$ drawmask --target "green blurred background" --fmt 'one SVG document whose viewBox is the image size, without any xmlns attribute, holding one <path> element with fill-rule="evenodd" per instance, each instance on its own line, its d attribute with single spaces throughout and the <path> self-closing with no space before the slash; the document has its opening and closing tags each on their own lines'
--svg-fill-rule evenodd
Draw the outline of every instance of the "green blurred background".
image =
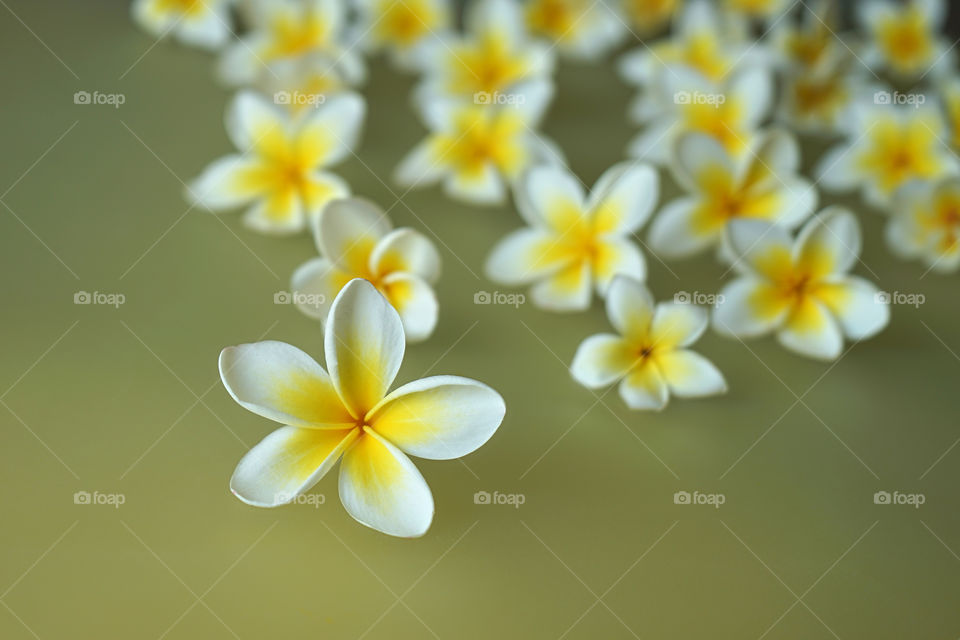
<svg viewBox="0 0 960 640">
<path fill-rule="evenodd" d="M 409 349 L 400 382 L 443 372 L 475 377 L 496 387 L 507 400 L 507 418 L 491 442 L 462 462 L 417 462 L 436 496 L 434 526 L 422 540 L 395 540 L 356 524 L 340 507 L 333 473 L 316 486 L 325 503 L 262 511 L 242 504 L 227 489 L 234 465 L 273 425 L 235 405 L 219 383 L 216 364 L 222 346 L 268 338 L 291 342 L 321 358 L 321 327 L 290 306 L 272 304 L 295 267 L 315 254 L 310 238 L 267 238 L 244 230 L 237 216 L 187 211 L 181 184 L 230 148 L 221 121 L 228 94 L 214 83 L 211 56 L 149 38 L 130 25 L 126 3 L 2 1 L 0 36 L 4 59 L 0 158 L 3 356 L 0 366 L 0 477 L 5 488 L 0 540 L 0 638 L 429 638 L 949 638 L 960 636 L 960 558 L 958 406 L 957 280 L 892 260 L 882 241 L 882 218 L 851 200 L 865 225 L 865 260 L 886 290 L 925 295 L 921 307 L 896 306 L 890 328 L 831 365 L 789 355 L 771 339 L 742 344 L 708 333 L 697 347 L 726 373 L 732 391 L 721 399 L 675 402 L 662 414 L 629 413 L 614 392 L 595 394 L 574 384 L 566 368 L 580 340 L 609 326 L 599 304 L 585 314 L 553 315 L 531 308 L 473 304 L 475 292 L 498 290 L 482 276 L 481 263 L 498 238 L 521 223 L 510 207 L 479 209 L 448 200 L 436 190 L 411 191 L 390 213 L 395 224 L 416 226 L 436 238 L 444 254 L 440 324 L 432 340 Z M 629 94 L 608 63 L 590 66 L 563 63 L 557 99 L 544 126 L 588 184 L 619 158 L 632 131 L 624 116 Z M 358 157 L 337 168 L 358 193 L 390 207 L 403 192 L 388 182 L 393 167 L 424 133 L 408 104 L 412 81 L 374 60 L 366 89 L 371 111 Z M 659 299 L 684 291 L 717 292 L 721 268 L 709 257 L 664 265 L 650 256 L 650 286 Z M 77 90 L 125 94 L 121 108 L 73 104 Z M 675 491 L 724 494 L 722 508 L 673 504 Z M 922 507 L 873 504 L 876 491 L 924 494 Z M 77 291 L 124 294 L 121 307 L 73 304 Z M 474 504 L 477 491 L 524 495 L 522 507 Z M 123 494 L 122 506 L 74 504 L 77 491 Z"/>
</svg>

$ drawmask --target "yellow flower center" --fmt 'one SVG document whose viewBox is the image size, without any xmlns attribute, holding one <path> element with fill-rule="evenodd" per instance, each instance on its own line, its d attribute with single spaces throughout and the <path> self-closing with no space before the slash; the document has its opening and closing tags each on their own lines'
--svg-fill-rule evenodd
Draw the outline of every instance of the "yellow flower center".
<svg viewBox="0 0 960 640">
<path fill-rule="evenodd" d="M 517 58 L 513 52 L 508 49 L 505 39 L 498 34 L 486 34 L 475 46 L 463 48 L 452 57 L 453 73 L 452 90 L 457 93 L 465 93 L 486 92 L 491 94 L 502 91 L 523 77 L 527 70 L 523 61 Z"/>
<path fill-rule="evenodd" d="M 159 0 L 157 6 L 160 11 L 167 12 L 178 12 L 188 16 L 196 15 L 203 12 L 207 8 L 205 4 L 204 0 Z"/>
<path fill-rule="evenodd" d="M 881 122 L 872 128 L 869 135 L 869 143 L 858 159 L 858 167 L 873 178 L 885 193 L 889 193 L 907 181 L 913 179 L 928 179 L 936 177 L 940 172 L 942 167 L 936 151 L 937 137 L 934 128 L 919 118 L 903 124 L 889 120 Z"/>
<path fill-rule="evenodd" d="M 877 29 L 877 36 L 880 46 L 894 65 L 902 69 L 907 68 L 920 64 L 929 58 L 932 50 L 932 44 L 926 19 L 918 9 L 910 8 L 894 18 L 890 18 L 881 22 Z"/>
<path fill-rule="evenodd" d="M 548 36 L 556 40 L 561 40 L 570 37 L 582 14 L 586 8 L 580 0 L 534 0 L 528 5 L 527 18 L 531 30 Z"/>
<path fill-rule="evenodd" d="M 424 0 L 385 0 L 381 5 L 381 9 L 379 21 L 375 27 L 380 40 L 402 46 L 408 46 L 418 41 L 434 28 L 438 27 L 441 20 L 440 14 L 434 10 L 430 3 Z"/>
</svg>

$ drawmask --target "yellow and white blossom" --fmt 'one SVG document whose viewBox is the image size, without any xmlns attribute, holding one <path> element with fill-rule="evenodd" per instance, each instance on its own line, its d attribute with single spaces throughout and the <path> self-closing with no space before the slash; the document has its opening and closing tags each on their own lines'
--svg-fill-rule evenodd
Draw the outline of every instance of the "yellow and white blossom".
<svg viewBox="0 0 960 640">
<path fill-rule="evenodd" d="M 193 203 L 213 211 L 228 210 L 251 204 L 243 219 L 247 226 L 260 232 L 286 234 L 305 230 L 309 217 L 316 216 L 328 201 L 349 195 L 349 187 L 342 178 L 324 169 L 340 162 L 350 154 L 358 139 L 366 104 L 358 94 L 344 94 L 332 97 L 316 108 L 304 111 L 295 117 L 259 94 L 244 91 L 237 95 L 227 112 L 226 125 L 228 135 L 239 152 L 213 161 L 187 190 L 187 196 Z"/>
<path fill-rule="evenodd" d="M 762 121 L 768 113 L 773 100 L 773 78 L 769 69 L 761 66 L 750 66 L 739 69 L 719 83 L 710 83 L 701 74 L 683 66 L 671 67 L 656 90 L 647 92 L 634 104 L 632 115 L 635 121 L 644 125 L 644 130 L 629 143 L 628 152 L 630 156 L 658 164 L 666 164 L 678 137 L 687 132 L 699 132 L 712 136 L 734 155 L 744 154 L 752 143 Z"/>
<path fill-rule="evenodd" d="M 364 64 L 360 55 L 347 43 L 346 20 L 346 4 L 340 0 L 272 0 L 255 4 L 251 10 L 252 24 L 248 33 L 224 50 L 219 66 L 219 75 L 223 82 L 232 86 L 255 85 L 270 71 L 270 67 L 281 61 L 317 54 L 324 55 L 336 62 L 337 69 L 354 83 L 363 78 Z"/>
<path fill-rule="evenodd" d="M 723 393 L 728 389 L 723 375 L 710 361 L 690 349 L 707 327 L 709 315 L 702 307 L 683 303 L 656 303 L 641 282 L 619 274 L 612 282 L 606 300 L 607 315 L 616 332 L 592 335 L 579 345 L 571 366 L 571 373 L 576 381 L 589 388 L 605 387 L 619 381 L 618 393 L 630 409 L 659 410 L 665 408 L 671 395 L 683 398 L 708 396 Z"/>
<path fill-rule="evenodd" d="M 574 311 L 588 309 L 594 289 L 603 296 L 615 275 L 621 273 L 643 280 L 646 274 L 645 258 L 630 237 L 645 223 L 658 199 L 658 175 L 647 165 L 622 163 L 607 170 L 586 197 L 578 179 L 565 168 L 543 166 L 532 169 L 517 186 L 515 198 L 521 215 L 529 226 L 507 235 L 493 250 L 486 263 L 486 273 L 491 280 L 508 285 L 532 284 L 531 299 L 538 307 L 554 311 Z"/>
<path fill-rule="evenodd" d="M 374 284 L 400 315 L 407 341 L 414 342 L 428 338 L 436 326 L 438 313 L 438 302 L 432 287 L 439 277 L 441 264 L 440 257 L 433 243 L 421 233 L 409 228 L 393 229 L 385 213 L 371 202 L 359 198 L 330 201 L 313 224 L 314 237 L 320 256 L 301 265 L 293 274 L 291 287 L 298 307 L 309 316 L 325 321 L 331 304 L 338 292 L 354 278 L 362 278 Z"/>
<path fill-rule="evenodd" d="M 623 23 L 608 0 L 523 0 L 526 24 L 531 33 L 550 42 L 562 55 L 573 58 L 591 60 L 598 58 L 620 43 L 626 31 Z"/>
<path fill-rule="evenodd" d="M 399 315 L 370 282 L 357 278 L 346 285 L 333 302 L 325 329 L 324 347 L 327 370 L 298 348 L 282 342 L 269 341 L 224 348 L 219 361 L 221 378 L 229 394 L 244 408 L 283 425 L 261 441 L 241 459 L 230 481 L 231 491 L 244 503 L 265 508 L 288 504 L 309 490 L 340 460 L 339 495 L 348 513 L 360 523 L 389 535 L 414 538 L 425 534 L 433 520 L 434 504 L 431 491 L 408 455 L 434 460 L 457 459 L 477 449 L 493 435 L 505 415 L 504 399 L 490 387 L 471 379 L 444 375 L 415 380 L 388 393 L 404 356 L 404 333 Z"/>
<path fill-rule="evenodd" d="M 819 197 L 815 187 L 798 173 L 800 156 L 798 147 L 792 135 L 780 130 L 773 130 L 762 135 L 755 146 L 737 159 L 713 138 L 697 133 L 686 134 L 679 139 L 675 149 L 674 177 L 688 194 L 669 203 L 655 216 L 649 234 L 650 247 L 659 254 L 668 257 L 684 257 L 720 245 L 725 227 L 730 221 L 742 218 L 757 218 L 791 229 L 801 224 L 815 209 Z"/>
<path fill-rule="evenodd" d="M 947 135 L 940 113 L 932 104 L 925 102 L 912 105 L 865 107 L 860 102 L 851 112 L 847 141 L 831 148 L 819 162 L 815 171 L 819 182 L 827 190 L 840 192 L 861 189 L 870 204 L 880 207 L 886 206 L 897 189 L 914 180 L 934 180 L 942 176 L 957 174 L 958 162 L 943 139 Z M 878 91 L 874 95 L 890 100 L 894 93 L 886 91 Z M 924 97 L 920 94 L 913 96 L 917 101 Z"/>
<path fill-rule="evenodd" d="M 134 21 L 147 32 L 158 38 L 165 37 L 169 35 L 186 44 L 209 49 L 218 49 L 224 46 L 232 35 L 230 14 L 229 10 L 230 0 L 134 0 L 131 10 Z"/>
<path fill-rule="evenodd" d="M 395 64 L 403 69 L 418 70 L 427 60 L 427 47 L 432 43 L 447 36 L 451 26 L 451 9 L 449 0 L 356 0 L 358 19 L 355 37 L 367 51 L 386 50 Z"/>
<path fill-rule="evenodd" d="M 878 70 L 886 70 L 901 79 L 917 79 L 932 73 L 936 75 L 951 68 L 951 46 L 939 33 L 945 22 L 947 8 L 944 0 L 910 0 L 895 3 L 890 0 L 864 0 L 857 5 L 859 22 L 868 35 L 867 44 L 861 56 L 865 63 Z"/>
<path fill-rule="evenodd" d="M 919 259 L 931 270 L 944 273 L 957 271 L 960 266 L 960 178 L 953 177 L 935 182 L 915 182 L 905 186 L 897 192 L 890 209 L 891 217 L 886 229 L 887 242 L 893 251 L 906 259 Z"/>
<path fill-rule="evenodd" d="M 430 134 L 402 160 L 395 173 L 395 179 L 400 185 L 410 188 L 426 186 L 442 181 L 444 190 L 450 197 L 478 204 L 499 204 L 505 200 L 508 186 L 513 184 L 527 168 L 538 164 L 559 162 L 563 159 L 558 148 L 535 131 L 552 95 L 551 83 L 534 81 L 517 88 L 513 94 L 514 99 L 510 104 L 484 105 L 453 98 L 438 98 L 422 103 L 422 115 Z"/>
<path fill-rule="evenodd" d="M 496 105 L 514 100 L 514 88 L 532 80 L 548 80 L 554 65 L 554 58 L 551 48 L 543 42 L 531 40 L 525 29 L 522 18 L 522 7 L 514 0 L 474 0 L 466 10 L 464 35 L 435 40 L 428 45 L 424 62 L 425 78 L 418 90 L 419 101 L 426 101 L 445 96 L 466 98 L 477 104 Z"/>
<path fill-rule="evenodd" d="M 860 228 L 854 214 L 840 207 L 828 207 L 808 222 L 793 241 L 786 229 L 758 220 L 735 221 L 728 226 L 728 241 L 736 261 L 733 266 L 741 275 L 723 288 L 713 315 L 713 326 L 719 333 L 745 338 L 775 333 L 779 342 L 788 349 L 810 357 L 829 360 L 837 358 L 842 352 L 844 337 L 857 341 L 871 337 L 883 329 L 889 321 L 889 305 L 874 284 L 848 273 L 858 260 L 861 246 Z"/>
<path fill-rule="evenodd" d="M 674 16 L 682 10 L 684 0 L 620 0 L 621 13 L 625 16 L 628 26 L 637 36 L 646 37 L 660 32 L 670 23 Z"/>
</svg>

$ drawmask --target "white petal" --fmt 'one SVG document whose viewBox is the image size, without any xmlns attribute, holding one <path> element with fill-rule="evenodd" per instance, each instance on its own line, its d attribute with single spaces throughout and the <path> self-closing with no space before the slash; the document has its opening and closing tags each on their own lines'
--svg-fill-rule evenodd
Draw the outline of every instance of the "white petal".
<svg viewBox="0 0 960 640">
<path fill-rule="evenodd" d="M 208 6 L 201 16 L 194 18 L 183 18 L 176 30 L 177 38 L 185 43 L 213 50 L 220 48 L 229 41 L 231 34 L 227 12 L 221 7 Z M 208 1 L 208 5 L 214 4 Z"/>
<path fill-rule="evenodd" d="M 806 265 L 813 273 L 821 276 L 846 273 L 854 266 L 859 257 L 861 248 L 861 238 L 859 225 L 856 218 L 849 210 L 836 206 L 832 206 L 823 210 L 802 229 L 796 241 L 796 258 L 800 264 Z"/>
<path fill-rule="evenodd" d="M 587 207 L 594 219 L 595 228 L 601 233 L 629 233 L 637 230 L 645 223 L 657 202 L 659 195 L 659 176 L 651 166 L 635 163 L 621 163 L 610 168 L 603 174 L 592 189 Z"/>
<path fill-rule="evenodd" d="M 715 243 L 718 238 L 715 233 L 698 229 L 695 218 L 700 202 L 694 198 L 680 198 L 669 203 L 659 212 L 652 222 L 648 237 L 649 245 L 654 252 L 668 258 L 676 258 L 690 256 Z"/>
<path fill-rule="evenodd" d="M 387 300 L 368 280 L 354 279 L 343 288 L 333 302 L 325 329 L 325 351 L 327 364 L 333 384 L 344 403 L 356 417 L 362 416 L 385 396 L 399 369 L 405 349 L 405 338 L 400 316 Z"/>
<path fill-rule="evenodd" d="M 681 349 L 660 355 L 656 359 L 657 365 L 667 384 L 671 393 L 679 397 L 699 397 L 713 395 L 725 392 L 728 388 L 721 372 L 708 360 L 702 356 L 692 351 Z"/>
<path fill-rule="evenodd" d="M 777 303 L 778 299 L 771 285 L 766 281 L 753 277 L 743 277 L 734 280 L 722 289 L 712 315 L 713 326 L 716 331 L 725 335 L 743 337 L 752 337 L 765 334 L 780 326 L 784 321 L 789 311 L 787 302 Z"/>
<path fill-rule="evenodd" d="M 778 340 L 784 347 L 806 356 L 826 360 L 833 360 L 841 354 L 843 346 L 843 339 L 841 330 L 826 306 L 808 296 L 792 310 L 784 325 L 777 333 Z"/>
<path fill-rule="evenodd" d="M 480 205 L 493 205 L 502 203 L 506 196 L 506 189 L 503 179 L 495 166 L 487 162 L 479 172 L 467 173 L 460 172 L 449 175 L 444 182 L 444 191 L 449 197 Z"/>
<path fill-rule="evenodd" d="M 661 410 L 667 405 L 669 394 L 667 384 L 655 365 L 651 362 L 646 362 L 629 373 L 621 382 L 618 389 L 620 395 L 629 408 L 637 410 Z"/>
<path fill-rule="evenodd" d="M 495 246 L 485 264 L 485 272 L 490 279 L 501 284 L 512 285 L 525 284 L 555 273 L 569 263 L 570 259 L 559 243 L 558 237 L 545 230 L 534 228 L 524 228 L 510 233 Z"/>
<path fill-rule="evenodd" d="M 316 484 L 340 458 L 346 448 L 357 436 L 357 429 L 339 430 L 318 430 L 284 426 L 273 432 L 252 448 L 240 461 L 230 481 L 230 489 L 239 499 L 248 504 L 261 507 L 273 507 L 289 503 Z"/>
<path fill-rule="evenodd" d="M 874 284 L 855 276 L 846 276 L 819 286 L 815 294 L 820 301 L 833 313 L 847 337 L 853 340 L 860 340 L 868 338 L 878 333 L 888 324 L 890 314 L 888 302 Z"/>
<path fill-rule="evenodd" d="M 352 198 L 332 201 L 321 212 L 315 228 L 318 247 L 320 253 L 346 272 L 357 275 L 368 273 L 371 255 L 375 247 L 391 229 L 390 221 L 384 212 L 372 202 L 359 198 Z"/>
<path fill-rule="evenodd" d="M 861 179 L 855 163 L 855 153 L 849 145 L 840 145 L 830 149 L 817 164 L 814 173 L 817 184 L 821 184 L 825 189 L 833 191 L 850 191 L 857 187 Z"/>
<path fill-rule="evenodd" d="M 621 336 L 633 339 L 638 339 L 647 336 L 650 328 L 655 310 L 654 300 L 648 289 L 638 280 L 624 276 L 617 276 L 613 280 L 607 292 L 605 305 L 608 318 L 613 326 Z"/>
<path fill-rule="evenodd" d="M 408 454 L 426 459 L 443 460 L 458 458 L 471 453 L 487 442 L 502 422 L 506 409 L 504 401 L 500 394 L 488 386 L 472 379 L 456 376 L 435 376 L 410 382 L 393 391 L 367 417 L 367 421 L 376 432 Z"/>
<path fill-rule="evenodd" d="M 330 261 L 325 258 L 315 258 L 303 264 L 296 269 L 291 279 L 291 291 L 294 297 L 293 301 L 302 312 L 311 317 L 324 321 L 336 295 L 340 290 L 352 277 L 339 269 Z"/>
<path fill-rule="evenodd" d="M 747 126 L 751 128 L 758 125 L 768 113 L 773 100 L 773 79 L 770 70 L 764 66 L 747 67 L 732 79 L 728 93 L 734 95 L 746 109 L 743 118 Z"/>
<path fill-rule="evenodd" d="M 289 235 L 303 231 L 307 225 L 307 219 L 304 204 L 297 192 L 292 189 L 287 189 L 268 194 L 255 204 L 244 214 L 243 219 L 245 226 L 260 233 L 282 235 Z"/>
<path fill-rule="evenodd" d="M 598 241 L 596 248 L 596 253 L 594 258 L 593 273 L 597 290 L 600 295 L 605 295 L 613 278 L 619 274 L 626 275 L 641 281 L 645 280 L 647 271 L 645 258 L 640 250 L 630 238 L 609 237 Z"/>
<path fill-rule="evenodd" d="M 364 429 L 364 435 L 347 450 L 342 461 L 339 480 L 339 490 L 341 501 L 350 515 L 364 525 L 387 534 L 402 537 L 420 537 L 429 529 L 434 514 L 434 502 L 429 488 L 418 470 L 404 453 L 370 429 Z"/>
<path fill-rule="evenodd" d="M 225 124 L 227 133 L 234 145 L 242 152 L 254 149 L 261 149 L 275 144 L 278 139 L 286 136 L 289 123 L 285 112 L 261 95 L 252 91 L 244 90 L 237 94 L 227 111 Z"/>
<path fill-rule="evenodd" d="M 655 310 L 651 326 L 650 334 L 654 341 L 655 348 L 671 350 L 680 347 L 686 347 L 697 341 L 707 327 L 709 319 L 707 312 L 701 307 L 691 304 L 667 302 L 657 304 Z"/>
<path fill-rule="evenodd" d="M 678 137 L 675 148 L 674 175 L 676 179 L 688 192 L 700 192 L 704 174 L 720 171 L 731 177 L 735 175 L 735 167 L 734 162 L 730 155 L 720 142 L 712 136 L 697 132 L 689 132 Z"/>
<path fill-rule="evenodd" d="M 531 298 L 534 304 L 543 309 L 562 312 L 573 311 L 581 311 L 589 308 L 592 290 L 591 270 L 588 261 L 583 261 L 579 264 L 573 263 L 534 285 L 531 289 Z"/>
<path fill-rule="evenodd" d="M 441 262 L 440 256 L 435 246 L 425 235 L 408 228 L 391 230 L 375 247 L 370 257 L 370 268 L 372 273 L 381 276 L 396 272 L 403 272 L 413 274 L 432 284 L 439 278 Z"/>
<path fill-rule="evenodd" d="M 186 189 L 187 199 L 191 202 L 212 210 L 230 209 L 250 202 L 260 194 L 259 185 L 251 179 L 260 165 L 256 160 L 235 154 L 218 159 L 207 166 L 199 177 Z"/>
<path fill-rule="evenodd" d="M 597 334 L 587 338 L 579 345 L 571 365 L 571 374 L 577 382 L 589 388 L 597 388 L 606 386 L 623 377 L 637 361 L 639 355 L 633 353 L 624 339 L 617 335 L 609 334 Z"/>
<path fill-rule="evenodd" d="M 794 177 L 788 177 L 781 180 L 781 198 L 786 201 L 776 213 L 775 219 L 778 225 L 791 229 L 797 227 L 813 213 L 819 201 L 819 194 L 814 184 L 804 178 Z"/>
<path fill-rule="evenodd" d="M 761 220 L 744 218 L 731 221 L 726 227 L 725 240 L 734 260 L 733 267 L 742 273 L 753 273 L 764 275 L 771 265 L 792 259 L 793 241 L 786 229 L 781 226 Z"/>
<path fill-rule="evenodd" d="M 437 152 L 437 147 L 429 137 L 415 146 L 404 158 L 397 167 L 394 173 L 394 181 L 401 186 L 411 188 L 430 185 L 437 182 L 446 175 L 447 167 L 443 158 Z"/>
<path fill-rule="evenodd" d="M 341 428 L 354 422 L 340 400 L 326 371 L 307 354 L 288 344 L 273 340 L 225 348 L 220 354 L 219 367 L 221 378 L 228 392 L 239 404 L 252 412 L 277 422 L 300 427 Z"/>
<path fill-rule="evenodd" d="M 411 343 L 424 340 L 430 336 L 435 328 L 438 320 L 439 306 L 435 293 L 429 284 L 419 277 L 410 273 L 394 272 L 381 279 L 381 290 L 398 313 L 402 322 L 406 340 Z"/>
<path fill-rule="evenodd" d="M 518 188 L 517 206 L 521 214 L 530 225 L 563 233 L 567 231 L 570 225 L 571 211 L 582 212 L 585 207 L 585 198 L 581 184 L 566 168 L 559 166 L 539 166 L 530 170 L 522 180 Z"/>
<path fill-rule="evenodd" d="M 301 152 L 327 166 L 338 163 L 350 154 L 357 145 L 366 109 L 365 101 L 359 94 L 349 93 L 342 93 L 330 97 L 321 105 L 314 109 L 308 110 L 297 131 Z"/>
</svg>

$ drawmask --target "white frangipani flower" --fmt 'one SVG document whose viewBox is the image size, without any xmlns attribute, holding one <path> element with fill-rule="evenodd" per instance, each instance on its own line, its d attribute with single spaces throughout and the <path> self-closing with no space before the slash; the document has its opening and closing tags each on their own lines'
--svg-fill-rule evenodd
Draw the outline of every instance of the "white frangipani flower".
<svg viewBox="0 0 960 640">
<path fill-rule="evenodd" d="M 471 379 L 445 375 L 416 380 L 387 393 L 401 365 L 405 342 L 400 316 L 370 283 L 357 278 L 346 285 L 333 303 L 325 330 L 324 347 L 328 371 L 301 350 L 282 342 L 268 341 L 225 348 L 219 358 L 220 375 L 228 392 L 242 407 L 282 425 L 243 456 L 230 481 L 231 491 L 244 503 L 265 508 L 288 504 L 313 487 L 340 459 L 339 496 L 348 513 L 360 523 L 392 536 L 415 537 L 425 534 L 431 523 L 435 507 L 429 487 L 407 455 L 436 460 L 457 459 L 477 449 L 493 435 L 505 415 L 504 399 L 490 387 Z"/>
<path fill-rule="evenodd" d="M 960 178 L 954 177 L 934 182 L 913 182 L 901 188 L 894 197 L 891 209 L 891 217 L 886 229 L 887 242 L 893 251 L 905 259 L 920 259 L 930 270 L 942 273 L 955 272 L 960 268 Z"/>
<path fill-rule="evenodd" d="M 563 160 L 557 147 L 534 131 L 553 96 L 550 82 L 534 81 L 517 88 L 513 95 L 517 98 L 512 104 L 496 105 L 475 104 L 452 98 L 438 98 L 422 104 L 422 116 L 430 132 L 427 138 L 416 146 L 402 161 L 396 170 L 395 179 L 401 186 L 413 188 L 442 182 L 444 190 L 450 197 L 478 204 L 499 204 L 505 200 L 508 186 L 513 184 L 527 168 L 544 163 L 555 164 Z"/>
<path fill-rule="evenodd" d="M 502 284 L 519 285 L 534 283 L 531 292 L 532 301 L 538 306 L 552 311 L 574 311 L 588 309 L 593 289 L 603 296 L 616 273 L 621 273 L 643 280 L 646 274 L 645 258 L 630 237 L 645 223 L 658 199 L 658 175 L 647 165 L 623 163 L 606 170 L 586 198 L 579 180 L 565 168 L 543 166 L 532 169 L 517 186 L 515 199 L 521 215 L 529 226 L 509 234 L 493 250 L 486 263 L 486 272 L 490 279 Z"/>
<path fill-rule="evenodd" d="M 144 30 L 157 37 L 163 37 L 169 34 L 184 43 L 209 49 L 217 49 L 225 45 L 231 35 L 229 8 L 230 0 L 134 0 L 131 10 L 134 21 Z"/>
<path fill-rule="evenodd" d="M 861 189 L 869 203 L 878 207 L 886 207 L 896 190 L 913 180 L 934 180 L 943 176 L 957 174 L 960 164 L 941 138 L 947 136 L 939 110 L 931 104 L 864 106 L 861 101 L 851 110 L 847 141 L 831 148 L 819 162 L 815 171 L 819 182 L 827 190 L 840 192 Z M 875 95 L 890 97 L 891 92 L 879 91 Z"/>
<path fill-rule="evenodd" d="M 644 130 L 629 143 L 628 152 L 630 156 L 658 164 L 666 163 L 677 138 L 687 132 L 694 131 L 710 135 L 720 142 L 730 153 L 739 154 L 746 152 L 771 106 L 773 98 L 772 74 L 769 69 L 759 66 L 740 68 L 717 84 L 708 81 L 700 74 L 683 65 L 669 68 L 658 89 L 641 95 L 641 99 L 634 103 L 633 120 L 644 125 Z"/>
<path fill-rule="evenodd" d="M 648 290 L 638 280 L 619 274 L 613 280 L 606 299 L 607 315 L 616 332 L 593 335 L 581 342 L 570 369 L 574 379 L 588 388 L 604 387 L 619 381 L 619 395 L 631 409 L 661 410 L 665 407 L 671 394 L 678 397 L 700 397 L 723 393 L 728 389 L 723 375 L 709 360 L 688 348 L 700 338 L 708 324 L 708 313 L 699 306 L 680 303 L 655 303 Z"/>
<path fill-rule="evenodd" d="M 621 41 L 626 31 L 623 23 L 606 0 L 525 0 L 524 7 L 527 27 L 531 33 L 548 41 L 564 56 L 580 59 L 593 60 L 602 56 Z"/>
<path fill-rule="evenodd" d="M 245 91 L 237 95 L 227 112 L 226 125 L 227 133 L 239 152 L 213 161 L 187 190 L 187 198 L 199 205 L 214 211 L 228 210 L 254 203 L 244 216 L 245 224 L 255 230 L 267 233 L 295 233 L 305 229 L 309 218 L 317 215 L 328 201 L 349 195 L 350 190 L 345 181 L 324 169 L 340 162 L 351 152 L 359 137 L 365 106 L 363 99 L 357 94 L 344 94 L 332 97 L 316 108 L 303 111 L 295 117 L 258 94 Z"/>
<path fill-rule="evenodd" d="M 791 229 L 802 223 L 815 209 L 819 197 L 815 187 L 806 179 L 798 175 L 800 153 L 794 138 L 783 130 L 772 130 L 760 136 L 755 147 L 738 158 L 732 156 L 713 138 L 697 133 L 684 134 L 677 142 L 674 161 L 674 178 L 689 194 L 669 203 L 657 214 L 650 228 L 649 239 L 651 248 L 659 254 L 668 257 L 686 257 L 711 247 L 719 247 L 727 222 L 742 218 L 757 218 Z"/>
<path fill-rule="evenodd" d="M 314 238 L 321 257 L 306 262 L 295 271 L 292 278 L 292 287 L 298 307 L 309 316 L 325 321 L 331 304 L 338 292 L 354 278 L 362 278 L 374 284 L 399 313 L 408 343 L 424 340 L 432 333 L 437 323 L 438 303 L 432 287 L 439 277 L 441 264 L 440 257 L 432 242 L 422 234 L 410 228 L 393 229 L 385 213 L 373 203 L 360 199 L 345 199 L 329 202 L 313 225 Z"/>
<path fill-rule="evenodd" d="M 515 0 L 475 0 L 468 5 L 465 17 L 465 35 L 431 41 L 425 56 L 425 80 L 418 89 L 418 99 L 422 102 L 445 96 L 459 96 L 477 103 L 494 105 L 517 100 L 513 93 L 515 87 L 531 80 L 547 80 L 553 69 L 554 59 L 551 48 L 543 42 L 531 40 L 524 28 L 522 9 Z"/>
<path fill-rule="evenodd" d="M 775 332 L 780 343 L 788 349 L 810 357 L 829 360 L 837 358 L 842 353 L 844 337 L 857 341 L 871 337 L 883 329 L 889 321 L 889 305 L 873 283 L 848 273 L 859 258 L 861 239 L 859 226 L 853 213 L 838 207 L 828 207 L 808 222 L 793 241 L 785 229 L 757 220 L 734 221 L 728 227 L 729 244 L 736 259 L 734 267 L 741 275 L 723 288 L 713 315 L 713 327 L 722 334 L 746 338 Z"/>
<path fill-rule="evenodd" d="M 341 0 L 271 0 L 255 4 L 251 10 L 252 22 L 250 31 L 224 51 L 219 63 L 219 74 L 222 81 L 231 86 L 253 85 L 270 72 L 270 67 L 280 61 L 313 54 L 325 55 L 336 62 L 336 68 L 354 83 L 364 76 L 364 64 L 360 55 L 352 50 L 346 43 L 346 4 Z"/>
<path fill-rule="evenodd" d="M 419 70 L 428 60 L 427 48 L 434 42 L 447 37 L 451 24 L 451 10 L 449 0 L 356 0 L 355 4 L 358 12 L 358 21 L 354 28 L 356 32 L 354 39 L 358 40 L 366 51 L 386 50 L 395 64 L 402 69 Z"/>
<path fill-rule="evenodd" d="M 863 0 L 857 4 L 859 22 L 869 36 L 867 46 L 860 57 L 873 68 L 887 70 L 899 78 L 916 79 L 932 73 L 937 75 L 951 68 L 951 45 L 938 34 L 945 22 L 947 7 L 943 0 L 909 0 L 901 3 L 888 0 Z"/>
</svg>

